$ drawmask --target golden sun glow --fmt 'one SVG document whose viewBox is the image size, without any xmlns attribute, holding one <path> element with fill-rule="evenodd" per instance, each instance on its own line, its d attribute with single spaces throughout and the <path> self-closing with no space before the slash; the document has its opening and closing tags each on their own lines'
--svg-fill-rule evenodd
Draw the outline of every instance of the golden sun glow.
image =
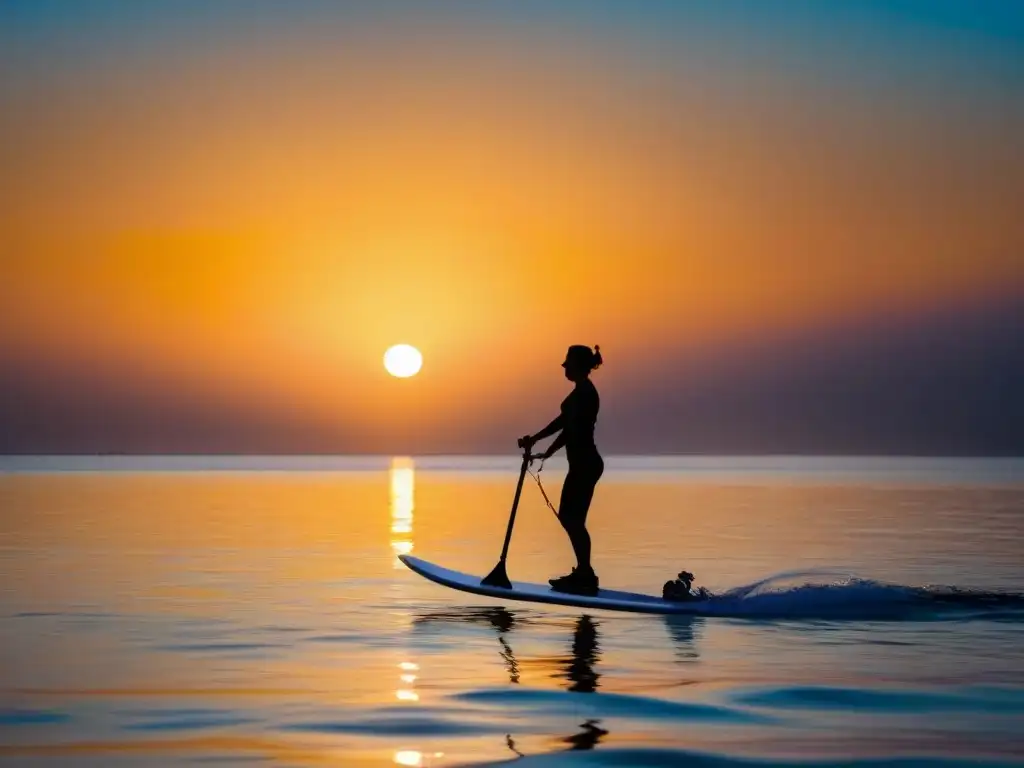
<svg viewBox="0 0 1024 768">
<path fill-rule="evenodd" d="M 409 344 L 399 344 L 391 347 L 384 353 L 384 367 L 394 377 L 405 378 L 416 375 L 421 369 L 423 360 L 420 351 Z"/>
</svg>

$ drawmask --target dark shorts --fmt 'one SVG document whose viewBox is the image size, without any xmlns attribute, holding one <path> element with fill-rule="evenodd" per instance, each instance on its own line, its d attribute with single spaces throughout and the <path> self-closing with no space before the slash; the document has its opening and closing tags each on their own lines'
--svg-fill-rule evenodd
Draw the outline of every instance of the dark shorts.
<svg viewBox="0 0 1024 768">
<path fill-rule="evenodd" d="M 599 456 L 585 462 L 572 462 L 561 491 L 558 517 L 565 527 L 581 526 L 585 523 L 596 485 L 604 470 L 604 461 Z"/>
</svg>

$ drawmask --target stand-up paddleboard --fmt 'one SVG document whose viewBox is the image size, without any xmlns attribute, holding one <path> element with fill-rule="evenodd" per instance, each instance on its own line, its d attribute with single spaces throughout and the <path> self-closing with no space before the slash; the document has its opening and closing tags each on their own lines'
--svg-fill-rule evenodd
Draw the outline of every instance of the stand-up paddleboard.
<svg viewBox="0 0 1024 768">
<path fill-rule="evenodd" d="M 596 596 L 577 595 L 554 590 L 548 585 L 513 581 L 510 588 L 483 584 L 480 576 L 448 569 L 410 555 L 400 555 L 399 559 L 411 570 L 429 580 L 444 586 L 469 593 L 504 599 L 606 610 L 658 614 L 698 614 L 706 611 L 711 604 L 711 600 L 697 600 L 681 602 L 669 601 L 657 596 L 605 589 L 600 589 Z"/>
</svg>

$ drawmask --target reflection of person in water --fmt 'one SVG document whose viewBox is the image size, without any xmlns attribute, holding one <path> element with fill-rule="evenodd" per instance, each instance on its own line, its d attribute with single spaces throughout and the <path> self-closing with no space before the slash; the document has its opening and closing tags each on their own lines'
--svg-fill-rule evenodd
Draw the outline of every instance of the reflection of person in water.
<svg viewBox="0 0 1024 768">
<path fill-rule="evenodd" d="M 569 691 L 581 693 L 595 693 L 598 687 L 600 674 L 596 672 L 595 666 L 599 660 L 601 651 L 598 641 L 597 625 L 588 615 L 582 615 L 577 621 L 573 635 L 571 657 L 565 660 L 564 675 L 570 682 Z M 600 720 L 590 719 L 580 725 L 581 731 L 564 739 L 570 750 L 592 750 L 609 731 L 599 728 Z"/>
<path fill-rule="evenodd" d="M 600 676 L 594 669 L 600 655 L 598 640 L 597 626 L 589 616 L 583 614 L 578 620 L 573 634 L 571 658 L 565 659 L 564 677 L 571 682 L 567 690 L 575 692 L 592 693 L 596 691 Z"/>
<path fill-rule="evenodd" d="M 599 640 L 598 625 L 590 616 L 581 615 L 575 623 L 570 646 L 570 654 L 540 661 L 543 666 L 554 668 L 550 677 L 567 681 L 565 686 L 568 691 L 579 693 L 596 693 L 601 675 L 595 669 L 600 659 L 601 651 Z M 532 622 L 501 607 L 484 609 L 470 609 L 454 613 L 435 613 L 419 617 L 415 622 L 452 621 L 489 625 L 496 629 L 510 684 L 520 683 L 520 665 L 506 636 L 515 628 Z M 600 720 L 592 719 L 581 724 L 579 732 L 561 740 L 572 750 L 591 750 L 609 732 L 599 727 Z M 509 749 L 522 757 L 512 737 L 510 733 L 505 738 Z"/>
<path fill-rule="evenodd" d="M 566 690 L 577 693 L 596 693 L 600 674 L 594 669 L 600 658 L 599 637 L 596 624 L 591 617 L 582 614 L 576 622 L 572 636 L 571 653 L 568 657 L 557 657 L 548 661 L 556 670 L 550 677 L 568 680 Z M 599 726 L 600 720 L 590 719 L 580 725 L 581 731 L 561 740 L 572 750 L 592 750 L 608 732 Z M 502 636 L 505 631 L 499 628 L 499 639 L 504 649 L 502 654 L 510 670 L 514 669 L 516 673 L 514 679 L 510 671 L 510 682 L 519 683 L 518 666 L 510 646 Z M 509 734 L 506 740 L 510 749 L 521 756 Z M 510 629 L 515 623 L 507 625 Z"/>
<path fill-rule="evenodd" d="M 540 660 L 540 665 L 552 670 L 549 677 L 566 681 L 565 690 L 577 693 L 597 693 L 601 675 L 596 669 L 601 657 L 599 626 L 590 616 L 582 615 L 576 620 L 573 630 L 569 655 Z M 521 666 L 507 637 L 514 629 L 536 622 L 528 615 L 516 614 L 502 607 L 481 609 L 468 609 L 457 612 L 427 614 L 416 619 L 417 624 L 438 621 L 453 621 L 491 626 L 496 630 L 510 683 L 520 684 Z M 665 616 L 666 627 L 677 647 L 679 662 L 690 663 L 698 657 L 695 647 L 695 631 L 701 626 L 697 618 L 681 616 Z M 572 751 L 593 749 L 608 732 L 600 727 L 600 719 L 589 719 L 579 725 L 580 731 L 560 740 Z M 510 733 L 506 738 L 508 749 L 521 756 Z M 532 666 L 528 659 L 527 669 Z"/>
<path fill-rule="evenodd" d="M 570 656 L 559 656 L 543 662 L 544 666 L 553 666 L 555 670 L 550 677 L 568 680 L 567 690 L 575 692 L 592 693 L 596 691 L 600 674 L 595 671 L 595 666 L 599 660 L 601 650 L 598 641 L 597 625 L 590 616 L 581 615 L 576 622 L 572 637 Z M 489 624 L 497 631 L 498 639 L 502 647 L 501 656 L 505 660 L 510 683 L 519 684 L 520 666 L 505 636 L 514 628 L 528 622 L 503 608 L 470 610 L 457 614 L 431 614 L 422 620 L 456 620 L 469 623 Z"/>
</svg>

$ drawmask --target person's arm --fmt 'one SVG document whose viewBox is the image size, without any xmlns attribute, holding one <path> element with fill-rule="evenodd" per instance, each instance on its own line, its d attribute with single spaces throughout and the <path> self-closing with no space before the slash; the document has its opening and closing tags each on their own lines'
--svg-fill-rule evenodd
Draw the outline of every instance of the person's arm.
<svg viewBox="0 0 1024 768">
<path fill-rule="evenodd" d="M 552 442 L 541 457 L 545 460 L 549 458 L 566 444 L 566 439 L 565 432 L 563 430 Z"/>
<path fill-rule="evenodd" d="M 564 428 L 564 417 L 560 415 L 540 431 L 531 437 L 531 442 L 536 442 L 556 433 Z"/>
</svg>

